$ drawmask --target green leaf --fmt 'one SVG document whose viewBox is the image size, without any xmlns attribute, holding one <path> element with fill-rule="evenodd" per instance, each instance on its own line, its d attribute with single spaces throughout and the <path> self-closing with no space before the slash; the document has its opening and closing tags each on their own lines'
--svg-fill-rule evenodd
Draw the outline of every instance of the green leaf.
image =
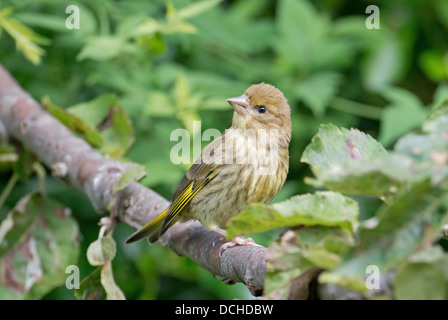
<svg viewBox="0 0 448 320">
<path fill-rule="evenodd" d="M 359 160 L 332 167 L 327 169 L 312 170 L 315 172 L 317 179 L 306 179 L 308 183 L 316 187 L 324 186 L 328 189 L 350 195 L 362 195 L 383 197 L 384 196 L 392 196 L 410 184 L 422 181 L 430 176 L 430 169 L 426 164 L 416 163 L 406 156 L 399 154 L 389 154 L 378 159 L 368 160 Z"/>
<path fill-rule="evenodd" d="M 293 229 L 283 233 L 279 241 L 270 245 L 266 254 L 267 266 L 267 273 L 265 279 L 265 296 L 269 299 L 280 299 L 285 298 L 294 291 L 297 291 L 296 285 L 303 284 L 303 292 L 302 296 L 297 298 L 305 299 L 309 296 L 307 287 L 309 283 L 317 274 L 321 268 L 334 268 L 339 264 L 343 256 L 354 244 L 354 240 L 350 231 L 339 227 L 330 228 L 318 226 L 313 227 Z"/>
<path fill-rule="evenodd" d="M 70 210 L 53 200 L 43 197 L 36 193 L 22 198 L 3 221 L 0 227 L 0 272 L 2 276 L 2 286 L 0 286 L 0 299 L 38 299 L 65 282 L 67 276 L 65 272 L 67 266 L 76 264 L 79 252 L 79 245 L 78 241 L 79 231 L 75 220 L 70 217 Z"/>
<path fill-rule="evenodd" d="M 320 126 L 319 131 L 313 138 L 311 142 L 305 149 L 300 161 L 310 164 L 313 170 L 318 170 L 322 168 L 329 168 L 356 160 L 361 159 L 369 160 L 379 158 L 387 153 L 383 146 L 370 136 L 356 129 L 349 130 L 344 128 L 339 128 L 331 124 Z"/>
<path fill-rule="evenodd" d="M 176 12 L 176 18 L 185 20 L 188 19 L 195 17 L 211 9 L 216 7 L 223 0 L 203 0 L 205 1 L 201 1 L 195 2 L 181 9 Z"/>
<path fill-rule="evenodd" d="M 371 229 L 361 229 L 358 246 L 345 256 L 344 260 L 337 268 L 321 277 L 320 281 L 339 285 L 362 292 L 366 295 L 367 289 L 363 286 L 366 268 L 371 265 L 377 266 L 383 276 L 391 268 L 404 261 L 415 253 L 431 245 L 440 238 L 440 230 L 444 224 L 448 222 L 448 197 L 442 189 L 431 188 L 430 183 L 426 181 L 417 185 L 410 189 L 402 192 L 391 205 L 383 204 L 377 215 L 377 226 Z"/>
<path fill-rule="evenodd" d="M 412 263 L 433 263 L 442 261 L 444 257 L 444 252 L 441 246 L 440 246 L 436 244 L 436 245 L 429 246 L 415 253 L 408 258 L 408 261 Z"/>
<path fill-rule="evenodd" d="M 397 300 L 443 300 L 447 298 L 446 293 L 446 287 L 448 286 L 448 282 L 445 278 L 443 271 L 436 264 L 422 263 L 410 263 L 401 268 L 397 272 L 394 284 L 394 294 Z"/>
<path fill-rule="evenodd" d="M 101 283 L 101 270 L 103 268 L 99 267 L 88 276 L 83 279 L 80 284 L 80 288 L 75 290 L 74 295 L 79 300 L 105 300 L 106 296 L 106 293 Z"/>
<path fill-rule="evenodd" d="M 152 91 L 148 94 L 148 98 L 143 109 L 144 115 L 152 117 L 173 117 L 176 113 L 176 109 L 170 97 L 166 92 L 160 91 Z"/>
<path fill-rule="evenodd" d="M 43 28 L 58 32 L 62 32 L 67 31 L 66 25 L 66 16 L 61 15 L 57 15 L 47 14 L 35 12 L 17 12 L 14 16 L 18 20 L 32 26 Z M 85 27 L 83 23 L 83 28 Z"/>
<path fill-rule="evenodd" d="M 26 150 L 25 150 L 18 155 L 18 160 L 14 163 L 13 168 L 14 172 L 17 176 L 20 182 L 26 182 L 30 179 L 29 178 L 33 171 L 33 163 L 35 162 L 36 158 L 30 151 Z"/>
<path fill-rule="evenodd" d="M 428 113 L 417 96 L 410 92 L 403 89 L 390 87 L 382 90 L 381 92 L 391 103 L 383 112 L 380 130 L 379 141 L 385 145 L 389 145 L 390 144 L 399 137 L 410 130 L 420 127 Z"/>
<path fill-rule="evenodd" d="M 408 157 L 398 154 L 388 154 L 381 144 L 368 135 L 355 129 L 348 130 L 344 128 L 339 128 L 332 125 L 321 125 L 319 131 L 313 138 L 302 155 L 301 161 L 310 164 L 316 179 L 308 179 L 307 182 L 317 187 L 324 186 L 329 189 L 346 194 L 361 195 L 372 195 L 381 196 L 396 193 L 400 187 L 410 182 L 422 181 L 427 175 L 426 168 L 415 163 Z"/>
<path fill-rule="evenodd" d="M 421 53 L 418 60 L 419 64 L 421 68 L 428 78 L 435 82 L 441 82 L 446 80 L 448 75 L 448 68 L 446 62 L 446 57 L 444 52 L 433 49 L 429 49 L 431 50 L 426 50 Z"/>
<path fill-rule="evenodd" d="M 121 290 L 116 284 L 113 276 L 112 265 L 110 260 L 109 260 L 107 261 L 106 261 L 101 270 L 101 283 L 105 290 L 106 294 L 106 299 L 109 300 L 125 300 L 125 296 Z"/>
<path fill-rule="evenodd" d="M 109 114 L 109 123 L 110 127 L 103 131 L 102 133 L 105 143 L 101 149 L 101 152 L 104 154 L 114 158 L 119 158 L 125 155 L 130 148 L 133 144 L 135 140 L 134 131 L 132 126 L 131 121 L 127 116 L 121 107 L 111 107 Z"/>
<path fill-rule="evenodd" d="M 94 99 L 89 101 L 78 104 L 70 107 L 66 109 L 68 112 L 80 118 L 89 125 L 93 127 L 97 126 L 101 123 L 105 122 L 105 120 L 108 114 L 110 107 L 120 105 L 120 102 L 117 96 L 113 94 L 102 94 Z"/>
<path fill-rule="evenodd" d="M 116 244 L 110 233 L 103 237 L 103 233 L 106 229 L 103 225 L 98 239 L 90 244 L 87 253 L 87 257 L 90 264 L 94 266 L 101 266 L 89 276 L 83 280 L 78 291 L 75 293 L 78 299 L 93 299 L 97 300 L 101 299 L 114 300 L 124 300 L 125 297 L 121 290 L 115 283 L 112 268 L 112 260 L 114 259 L 116 252 Z"/>
<path fill-rule="evenodd" d="M 429 134 L 434 135 L 438 138 L 448 139 L 448 98 L 433 106 L 435 107 L 430 111 L 428 116 L 424 122 L 422 127 L 423 131 Z"/>
<path fill-rule="evenodd" d="M 139 35 L 136 39 L 137 43 L 141 46 L 145 47 L 146 48 L 151 52 L 155 54 L 161 54 L 166 51 L 166 43 L 164 39 L 160 33 L 159 32 L 155 32 L 154 34 L 148 35 L 142 34 L 144 35 Z"/>
<path fill-rule="evenodd" d="M 320 72 L 312 75 L 299 84 L 299 87 L 296 94 L 299 99 L 303 100 L 308 107 L 309 107 L 316 117 L 320 117 L 323 116 L 329 101 L 333 98 L 337 91 L 342 78 L 341 74 L 333 72 Z"/>
<path fill-rule="evenodd" d="M 432 161 L 437 162 L 433 160 L 434 153 L 446 153 L 448 150 L 448 139 L 440 139 L 439 137 L 422 134 L 409 133 L 398 140 L 394 148 L 396 152 L 403 154 L 417 161 L 424 162 L 424 163 L 433 164 Z M 444 165 L 446 161 L 442 161 L 438 164 Z"/>
<path fill-rule="evenodd" d="M 395 34 L 386 31 L 382 31 L 383 36 L 379 36 L 376 38 L 369 38 L 369 50 L 367 51 L 367 55 L 363 60 L 361 66 L 361 72 L 364 84 L 368 90 L 382 93 L 385 87 L 395 82 L 401 74 L 405 65 L 404 64 L 403 48 L 399 40 Z M 372 34 L 376 32 L 368 32 Z"/>
<path fill-rule="evenodd" d="M 11 8 L 5 8 L 0 13 L 0 30 L 3 29 L 15 40 L 17 50 L 22 52 L 27 59 L 34 64 L 40 64 L 42 57 L 44 54 L 44 50 L 37 45 L 40 44 L 48 44 L 49 40 L 41 36 L 20 22 L 14 19 L 7 17 L 11 14 L 12 10 Z"/>
<path fill-rule="evenodd" d="M 125 296 L 119 288 L 115 283 L 113 276 L 112 269 L 110 261 L 106 261 L 104 265 L 99 267 L 93 271 L 90 275 L 83 279 L 80 285 L 80 289 L 75 290 L 75 297 L 79 300 L 124 300 Z"/>
<path fill-rule="evenodd" d="M 98 36 L 89 38 L 86 44 L 78 55 L 76 59 L 80 61 L 88 59 L 99 61 L 106 61 L 114 58 L 118 56 L 124 49 L 126 45 L 125 39 L 119 37 L 115 37 L 104 35 Z"/>
<path fill-rule="evenodd" d="M 303 273 L 299 268 L 287 271 L 272 270 L 268 268 L 266 272 L 264 291 L 265 290 L 264 294 L 268 299 L 281 300 L 287 299 L 290 289 L 290 283 L 295 279 L 299 277 Z"/>
<path fill-rule="evenodd" d="M 300 225 L 313 226 L 319 225 L 326 226 L 339 226 L 352 231 L 357 229 L 358 206 L 356 202 L 337 193 L 331 192 L 317 192 L 314 194 L 308 194 L 296 196 L 286 201 L 269 206 L 260 204 L 254 204 L 247 207 L 237 216 L 231 219 L 227 224 L 225 228 L 230 238 L 238 234 L 245 234 L 289 226 L 296 226 Z"/>
<path fill-rule="evenodd" d="M 88 248 L 87 253 L 87 257 L 90 264 L 94 266 L 99 266 L 105 264 L 107 260 L 112 260 L 115 256 L 116 250 L 116 246 L 115 242 L 111 236 L 104 236 L 91 243 Z"/>
<path fill-rule="evenodd" d="M 114 94 L 104 94 L 92 100 L 71 107 L 66 110 L 70 113 L 76 115 L 89 125 L 93 127 L 98 127 L 101 132 L 103 143 L 100 151 L 105 155 L 116 158 L 122 157 L 129 149 L 133 144 L 135 140 L 134 132 L 131 121 L 120 106 L 120 101 Z"/>
<path fill-rule="evenodd" d="M 128 169 L 124 171 L 114 186 L 113 191 L 117 192 L 123 189 L 129 185 L 131 183 L 135 181 L 139 181 L 140 180 L 147 175 L 146 169 L 145 165 L 135 164 L 133 166 Z"/>
<path fill-rule="evenodd" d="M 159 32 L 162 30 L 162 25 L 156 20 L 152 18 L 149 17 L 142 22 L 141 22 L 137 28 L 133 31 L 133 35 L 138 37 L 139 36 L 144 35 L 148 36 L 152 36 L 154 33 Z"/>
<path fill-rule="evenodd" d="M 42 104 L 47 111 L 60 121 L 67 127 L 74 132 L 80 135 L 90 144 L 97 147 L 101 147 L 103 144 L 103 140 L 100 132 L 85 122 L 79 117 L 56 105 L 51 101 L 49 97 L 43 97 L 42 100 Z"/>
<path fill-rule="evenodd" d="M 276 48 L 282 56 L 295 63 L 301 68 L 307 69 L 313 64 L 314 54 L 319 54 L 316 49 L 323 36 L 325 25 L 325 20 L 318 15 L 314 7 L 307 1 L 283 0 L 278 2 L 276 23 L 281 37 Z"/>
</svg>

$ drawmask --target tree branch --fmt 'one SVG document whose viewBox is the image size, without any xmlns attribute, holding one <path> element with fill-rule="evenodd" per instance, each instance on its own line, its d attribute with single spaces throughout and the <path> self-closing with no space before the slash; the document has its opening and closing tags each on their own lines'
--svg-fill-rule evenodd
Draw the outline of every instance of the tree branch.
<svg viewBox="0 0 448 320">
<path fill-rule="evenodd" d="M 18 140 L 39 157 L 45 165 L 52 169 L 54 175 L 84 192 L 89 198 L 97 212 L 104 213 L 114 196 L 113 187 L 123 172 L 133 164 L 106 159 L 95 151 L 83 140 L 77 137 L 56 119 L 49 114 L 27 93 L 21 88 L 4 67 L 0 65 L 0 137 L 6 136 Z M 266 263 L 264 258 L 266 247 L 235 246 L 227 249 L 219 257 L 219 249 L 225 241 L 221 235 L 205 228 L 198 222 L 183 223 L 177 223 L 165 233 L 161 240 L 162 244 L 179 254 L 190 258 L 202 267 L 226 282 L 244 282 L 252 294 L 261 296 L 263 289 Z M 170 203 L 154 191 L 135 182 L 118 192 L 113 212 L 119 220 L 135 228 L 139 228 L 152 219 Z"/>
</svg>

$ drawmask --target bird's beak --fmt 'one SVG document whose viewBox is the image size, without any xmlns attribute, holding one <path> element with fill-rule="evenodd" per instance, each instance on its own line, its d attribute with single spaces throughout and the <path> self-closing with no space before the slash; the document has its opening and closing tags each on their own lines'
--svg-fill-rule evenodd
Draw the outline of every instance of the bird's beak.
<svg viewBox="0 0 448 320">
<path fill-rule="evenodd" d="M 248 114 L 247 109 L 250 105 L 249 102 L 249 98 L 245 95 L 243 95 L 241 96 L 228 99 L 227 100 L 227 101 L 232 107 L 236 112 L 242 116 L 246 116 Z"/>
</svg>

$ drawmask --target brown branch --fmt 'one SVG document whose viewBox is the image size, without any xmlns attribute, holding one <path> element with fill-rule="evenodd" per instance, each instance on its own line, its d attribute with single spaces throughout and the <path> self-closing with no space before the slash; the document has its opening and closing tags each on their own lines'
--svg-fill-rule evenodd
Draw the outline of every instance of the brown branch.
<svg viewBox="0 0 448 320">
<path fill-rule="evenodd" d="M 39 157 L 57 176 L 86 194 L 97 212 L 104 213 L 114 196 L 113 187 L 122 173 L 132 164 L 106 159 L 95 151 L 83 140 L 77 137 L 56 119 L 49 114 L 27 93 L 22 89 L 7 71 L 0 64 L 0 126 L 2 135 L 19 141 Z M 179 254 L 190 258 L 202 267 L 226 282 L 244 282 L 253 295 L 262 295 L 266 264 L 264 257 L 266 248 L 260 247 L 240 246 L 232 247 L 224 251 L 220 258 L 219 249 L 225 241 L 220 234 L 207 229 L 198 222 L 189 222 L 184 224 L 177 223 L 161 239 L 162 244 Z M 116 203 L 113 210 L 116 217 L 121 221 L 135 228 L 139 228 L 152 219 L 167 206 L 168 201 L 153 191 L 135 182 L 131 184 L 117 194 Z"/>
</svg>

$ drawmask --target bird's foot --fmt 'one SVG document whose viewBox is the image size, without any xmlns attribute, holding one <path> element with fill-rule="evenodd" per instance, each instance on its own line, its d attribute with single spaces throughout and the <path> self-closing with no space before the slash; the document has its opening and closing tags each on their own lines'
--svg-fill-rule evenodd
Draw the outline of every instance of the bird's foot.
<svg viewBox="0 0 448 320">
<path fill-rule="evenodd" d="M 222 245 L 221 246 L 219 250 L 219 256 L 221 257 L 224 251 L 229 248 L 231 247 L 238 246 L 261 246 L 254 242 L 252 238 L 246 238 L 239 236 L 238 236 L 227 242 Z"/>
</svg>

